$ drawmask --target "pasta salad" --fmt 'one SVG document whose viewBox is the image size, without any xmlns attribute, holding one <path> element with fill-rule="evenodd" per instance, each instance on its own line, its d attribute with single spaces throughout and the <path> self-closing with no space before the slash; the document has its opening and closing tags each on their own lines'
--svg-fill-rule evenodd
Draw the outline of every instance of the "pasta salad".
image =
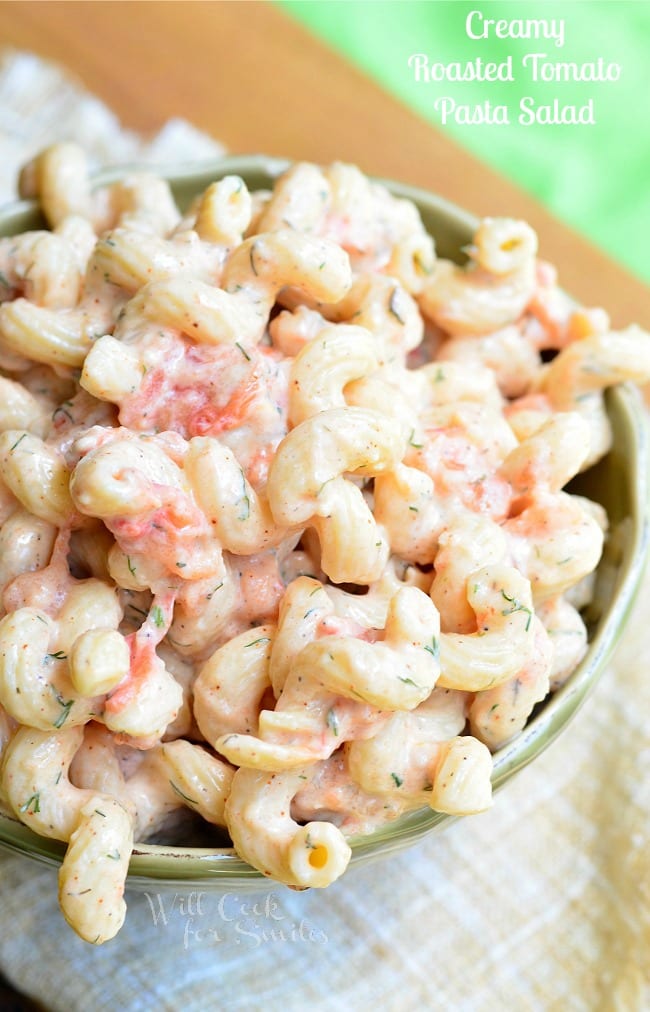
<svg viewBox="0 0 650 1012">
<path fill-rule="evenodd" d="M 270 190 L 253 190 L 234 174 L 216 180 L 182 213 L 164 179 L 136 172 L 93 189 L 82 150 L 62 143 L 43 151 L 21 174 L 21 193 L 40 202 L 48 227 L 0 240 L 0 799 L 5 809 L 35 832 L 68 843 L 58 880 L 62 912 L 80 936 L 96 945 L 116 935 L 125 917 L 124 887 L 134 842 L 161 837 L 185 815 L 226 830 L 238 855 L 263 874 L 296 889 L 327 886 L 347 869 L 350 840 L 419 807 L 462 816 L 491 806 L 492 754 L 522 731 L 534 707 L 564 683 L 587 652 L 587 632 L 580 610 L 588 603 L 608 526 L 601 506 L 566 490 L 566 483 L 609 451 L 612 436 L 603 398 L 607 386 L 650 380 L 650 336 L 636 326 L 612 332 L 605 310 L 579 308 L 560 291 L 554 269 L 537 256 L 537 236 L 524 221 L 488 217 L 479 224 L 462 266 L 439 257 L 414 205 L 349 165 L 293 164 Z"/>
</svg>

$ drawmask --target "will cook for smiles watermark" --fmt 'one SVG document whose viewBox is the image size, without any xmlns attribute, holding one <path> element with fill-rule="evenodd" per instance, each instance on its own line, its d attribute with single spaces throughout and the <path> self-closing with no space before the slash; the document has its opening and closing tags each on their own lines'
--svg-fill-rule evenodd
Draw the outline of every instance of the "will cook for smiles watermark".
<svg viewBox="0 0 650 1012">
<path fill-rule="evenodd" d="M 143 893 L 155 927 L 180 933 L 183 948 L 227 944 L 248 946 L 256 948 L 266 944 L 309 944 L 322 946 L 328 942 L 328 934 L 304 918 L 297 919 L 286 912 L 275 892 L 245 899 L 234 893 L 225 893 L 219 896 L 200 891 L 193 891 L 186 893 Z"/>
<path fill-rule="evenodd" d="M 476 82 L 487 85 L 494 82 L 517 82 L 558 85 L 558 95 L 540 103 L 534 96 L 520 96 L 516 112 L 516 122 L 523 126 L 540 125 L 593 125 L 597 122 L 595 98 L 590 95 L 583 104 L 567 103 L 561 97 L 562 84 L 611 84 L 619 80 L 622 72 L 620 64 L 598 56 L 583 62 L 556 59 L 553 50 L 562 49 L 566 41 L 566 21 L 561 18 L 528 18 L 496 19 L 485 16 L 480 9 L 469 11 L 463 23 L 466 37 L 477 43 L 490 39 L 509 40 L 528 40 L 536 46 L 517 58 L 511 53 L 501 62 L 486 60 L 479 54 L 473 60 L 440 62 L 423 53 L 412 53 L 407 62 L 415 82 L 435 86 L 449 83 Z M 433 106 L 442 124 L 506 126 L 515 121 L 515 111 L 506 102 L 495 103 L 486 98 L 480 102 L 462 103 L 450 93 L 434 98 Z"/>
</svg>

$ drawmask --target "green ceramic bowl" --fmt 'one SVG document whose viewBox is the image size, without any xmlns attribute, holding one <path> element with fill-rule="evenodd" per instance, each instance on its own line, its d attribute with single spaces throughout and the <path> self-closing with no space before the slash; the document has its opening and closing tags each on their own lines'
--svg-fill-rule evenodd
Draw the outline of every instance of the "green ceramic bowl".
<svg viewBox="0 0 650 1012">
<path fill-rule="evenodd" d="M 605 506 L 610 520 L 610 536 L 598 572 L 595 597 L 586 617 L 590 628 L 590 646 L 586 657 L 562 688 L 540 706 L 521 735 L 495 755 L 493 786 L 498 790 L 518 771 L 536 758 L 564 730 L 600 676 L 624 627 L 642 574 L 648 542 L 647 492 L 648 442 L 640 399 L 636 391 L 625 386 L 608 394 L 608 410 L 614 433 L 614 447 L 604 460 L 580 479 L 578 490 Z M 253 890 L 267 888 L 268 880 L 237 857 L 231 848 L 143 845 L 136 846 L 130 864 L 128 886 L 135 889 L 174 887 L 226 890 L 233 888 Z M 241 175 L 250 188 L 269 188 L 288 163 L 262 156 L 231 157 L 216 163 L 178 167 L 167 175 L 181 209 L 212 181 L 230 173 Z M 477 222 L 465 211 L 428 192 L 397 183 L 386 182 L 394 194 L 411 199 L 418 207 L 426 228 L 435 239 L 438 255 L 460 260 Z M 439 830 L 452 821 L 450 817 L 424 808 L 401 818 L 369 836 L 353 841 L 352 864 L 366 862 L 406 847 L 435 829 Z M 59 865 L 65 850 L 64 844 L 37 836 L 15 819 L 0 814 L 0 846 L 48 864 Z M 44 225 L 43 220 L 33 202 L 24 201 L 0 211 L 0 235 L 9 235 Z M 97 183 L 105 183 L 120 176 L 115 170 L 98 174 Z"/>
</svg>

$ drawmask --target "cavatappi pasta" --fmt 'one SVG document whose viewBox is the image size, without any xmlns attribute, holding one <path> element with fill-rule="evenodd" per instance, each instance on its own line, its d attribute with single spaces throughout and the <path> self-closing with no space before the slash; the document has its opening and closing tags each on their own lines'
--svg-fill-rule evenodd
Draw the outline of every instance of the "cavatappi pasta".
<svg viewBox="0 0 650 1012">
<path fill-rule="evenodd" d="M 36 832 L 69 844 L 59 877 L 62 912 L 81 937 L 98 944 L 117 933 L 125 915 L 123 892 L 133 842 L 161 836 L 182 811 L 227 830 L 238 854 L 264 874 L 295 888 L 326 886 L 343 873 L 351 856 L 348 840 L 423 805 L 459 816 L 491 805 L 491 753 L 522 731 L 534 706 L 567 679 L 586 651 L 587 633 L 579 610 L 600 557 L 608 521 L 599 506 L 564 490 L 568 480 L 607 452 L 611 438 L 602 392 L 616 382 L 650 380 L 650 336 L 635 327 L 613 334 L 604 311 L 575 307 L 558 289 L 553 268 L 538 259 L 536 234 L 520 220 L 485 219 L 462 267 L 437 257 L 415 207 L 347 165 L 293 165 L 271 191 L 250 192 L 236 175 L 216 181 L 181 215 L 165 181 L 141 173 L 93 190 L 80 150 L 57 144 L 23 170 L 21 193 L 39 199 L 50 228 L 0 240 L 0 797 L 5 808 Z"/>
</svg>

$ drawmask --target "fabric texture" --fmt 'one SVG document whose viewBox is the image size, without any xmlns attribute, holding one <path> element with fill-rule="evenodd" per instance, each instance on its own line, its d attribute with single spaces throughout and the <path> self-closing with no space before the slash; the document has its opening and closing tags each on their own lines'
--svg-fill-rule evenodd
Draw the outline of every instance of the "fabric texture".
<svg viewBox="0 0 650 1012">
<path fill-rule="evenodd" d="M 73 141 L 82 145 L 88 153 L 93 167 L 131 163 L 163 165 L 178 161 L 178 151 L 194 160 L 213 159 L 225 154 L 223 145 L 198 130 L 185 120 L 172 118 L 153 138 L 145 139 L 124 128 L 110 109 L 54 64 L 43 60 L 31 53 L 6 50 L 0 54 L 0 204 L 17 198 L 16 183 L 18 169 L 43 148 L 56 141 Z"/>
<path fill-rule="evenodd" d="M 299 893 L 268 883 L 258 894 L 171 891 L 127 894 L 128 920 L 117 938 L 98 949 L 80 941 L 67 927 L 58 909 L 56 871 L 19 856 L 0 853 L 0 971 L 18 988 L 54 1012 L 121 1012 L 235 1010 L 401 1010 L 431 1009 L 470 1012 L 573 1010 L 580 1012 L 639 1012 L 650 1007 L 650 642 L 646 614 L 650 577 L 646 577 L 628 630 L 612 664 L 567 730 L 546 752 L 499 793 L 490 812 L 453 823 L 406 852 L 351 871 L 330 888 Z M 94 135 L 96 160 L 137 156 L 153 147 L 124 132 L 108 111 L 33 57 L 13 55 L 0 65 L 0 99 L 7 94 L 7 72 L 26 75 L 16 95 L 47 80 L 57 102 L 63 102 L 61 87 L 68 88 L 68 112 L 83 103 L 89 114 L 83 131 L 67 134 L 87 143 Z M 34 138 L 7 129 L 6 102 L 0 101 L 0 151 L 34 153 Z M 184 131 L 186 155 L 194 136 L 197 156 L 222 150 L 186 124 L 166 128 Z"/>
</svg>

